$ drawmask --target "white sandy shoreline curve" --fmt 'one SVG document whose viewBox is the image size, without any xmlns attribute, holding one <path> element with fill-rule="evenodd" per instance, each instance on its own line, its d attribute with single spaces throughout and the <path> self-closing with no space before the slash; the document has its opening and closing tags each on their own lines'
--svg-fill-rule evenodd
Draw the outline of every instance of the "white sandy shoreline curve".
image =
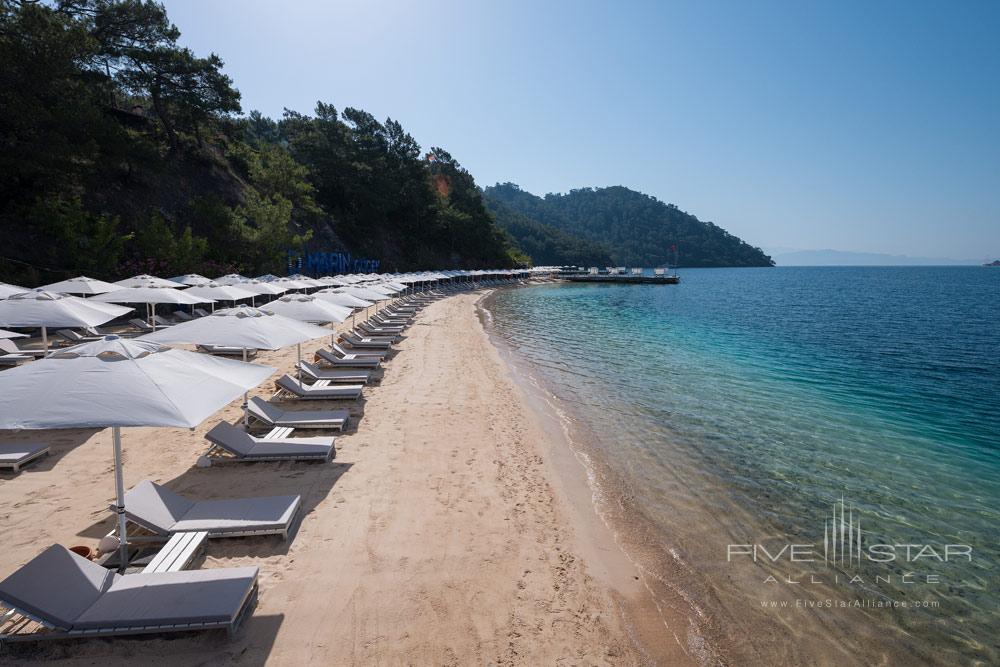
<svg viewBox="0 0 1000 667">
<path fill-rule="evenodd" d="M 451 295 L 424 308 L 380 378 L 350 410 L 360 421 L 338 440 L 333 464 L 273 463 L 196 468 L 194 463 L 207 447 L 203 435 L 219 419 L 238 420 L 239 400 L 196 429 L 129 429 L 123 434 L 126 487 L 148 478 L 190 498 L 204 499 L 297 493 L 303 495 L 303 518 L 286 543 L 275 536 L 212 540 L 200 568 L 254 565 L 260 568 L 260 602 L 253 615 L 231 641 L 224 633 L 48 643 L 0 652 L 0 661 L 15 664 L 232 664 L 247 665 L 492 664 L 497 665 L 580 664 L 615 665 L 692 663 L 681 644 L 671 656 L 651 650 L 641 629 L 620 612 L 640 585 L 620 564 L 621 550 L 590 535 L 574 506 L 582 500 L 570 492 L 553 455 L 561 445 L 540 421 L 478 320 L 475 304 L 482 293 Z M 52 445 L 52 455 L 17 476 L 0 475 L 0 521 L 6 544 L 0 552 L 0 577 L 5 576 L 52 543 L 93 545 L 113 524 L 106 508 L 113 495 L 110 433 L 78 430 L 3 434 L 3 440 L 42 440 Z M 295 349 L 260 353 L 258 361 L 288 372 L 294 365 Z M 594 515 L 586 480 L 574 458 L 586 508 Z M 302 345 L 305 357 L 325 342 Z M 253 393 L 267 397 L 271 383 Z"/>
</svg>

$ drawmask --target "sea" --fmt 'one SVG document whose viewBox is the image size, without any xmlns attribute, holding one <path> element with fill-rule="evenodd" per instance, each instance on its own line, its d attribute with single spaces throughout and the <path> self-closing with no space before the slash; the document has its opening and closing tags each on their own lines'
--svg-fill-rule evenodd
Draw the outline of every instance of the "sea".
<svg viewBox="0 0 1000 667">
<path fill-rule="evenodd" d="M 1000 269 L 981 267 L 779 267 L 682 270 L 679 285 L 544 284 L 496 291 L 486 302 L 492 333 L 512 357 L 521 377 L 548 395 L 572 430 L 572 442 L 591 479 L 595 507 L 642 570 L 660 609 L 687 619 L 680 639 L 702 664 L 1000 664 Z"/>
</svg>

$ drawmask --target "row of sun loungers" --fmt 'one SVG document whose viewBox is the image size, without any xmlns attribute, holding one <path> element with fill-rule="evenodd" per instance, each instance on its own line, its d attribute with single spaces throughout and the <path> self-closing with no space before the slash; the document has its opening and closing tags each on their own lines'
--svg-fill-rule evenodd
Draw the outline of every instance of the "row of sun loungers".
<svg viewBox="0 0 1000 667">
<path fill-rule="evenodd" d="M 301 511 L 301 497 L 296 495 L 201 501 L 188 499 L 146 479 L 125 494 L 126 520 L 146 535 L 130 535 L 129 542 L 165 544 L 141 573 L 121 575 L 54 544 L 0 583 L 0 606 L 10 611 L 0 617 L 0 641 L 170 633 L 176 631 L 225 629 L 232 635 L 257 604 L 257 567 L 184 570 L 207 539 L 276 534 L 286 540 Z M 420 305 L 434 298 L 412 298 L 379 314 L 342 337 L 344 346 L 336 342 L 316 353 L 316 364 L 304 361 L 297 365 L 301 380 L 286 374 L 277 380 L 275 400 L 356 400 Z M 210 444 L 208 456 L 212 461 L 330 461 L 335 453 L 333 436 L 292 437 L 293 429 L 343 430 L 351 419 L 348 410 L 286 410 L 276 403 L 254 396 L 246 404 L 251 423 L 270 430 L 260 437 L 225 421 L 215 425 L 205 436 Z M 0 446 L 0 466 L 15 469 L 49 452 L 45 445 L 19 443 Z M 243 356 L 243 349 L 201 347 L 205 353 Z M 69 342 L 82 342 L 86 338 L 70 331 L 57 333 Z M 133 320 L 136 328 L 149 327 L 144 320 Z M 171 323 L 157 320 L 157 328 Z M 181 320 L 187 313 L 174 313 Z"/>
</svg>

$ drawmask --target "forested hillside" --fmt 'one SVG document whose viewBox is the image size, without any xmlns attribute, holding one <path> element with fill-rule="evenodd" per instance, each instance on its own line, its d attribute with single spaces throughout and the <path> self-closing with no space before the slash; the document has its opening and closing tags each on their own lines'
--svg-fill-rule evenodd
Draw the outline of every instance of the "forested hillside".
<svg viewBox="0 0 1000 667">
<path fill-rule="evenodd" d="M 79 274 L 111 278 L 146 270 L 160 275 L 283 272 L 288 250 L 345 250 L 381 261 L 385 270 L 456 266 L 471 268 L 509 266 L 524 258 L 494 223 L 471 176 L 445 151 L 435 147 L 427 155 L 397 121 L 380 122 L 364 111 L 319 103 L 312 116 L 290 111 L 277 120 L 253 112 L 241 117 L 240 95 L 216 54 L 198 55 L 178 45 L 179 32 L 158 3 L 141 0 L 60 0 L 46 4 L 24 0 L 0 0 L 0 233 L 5 240 L 0 255 L 0 280 L 33 285 Z"/>
<path fill-rule="evenodd" d="M 516 184 L 506 183 L 486 188 L 485 196 L 491 207 L 505 206 L 530 219 L 587 241 L 602 244 L 610 255 L 612 265 L 653 267 L 673 263 L 673 245 L 678 248 L 681 266 L 701 267 L 724 266 L 773 266 L 771 259 L 761 251 L 712 223 L 702 221 L 670 204 L 665 204 L 652 197 L 620 186 L 604 188 L 586 188 L 573 190 L 566 194 L 549 194 L 542 198 L 522 190 Z M 519 243 L 520 237 L 515 232 L 514 237 Z"/>
<path fill-rule="evenodd" d="M 497 224 L 512 237 L 517 246 L 527 254 L 536 266 L 563 266 L 567 265 L 606 266 L 611 263 L 611 255 L 605 246 L 599 243 L 585 240 L 566 231 L 531 218 L 521 213 L 499 200 L 486 198 L 486 204 L 495 217 Z"/>
</svg>

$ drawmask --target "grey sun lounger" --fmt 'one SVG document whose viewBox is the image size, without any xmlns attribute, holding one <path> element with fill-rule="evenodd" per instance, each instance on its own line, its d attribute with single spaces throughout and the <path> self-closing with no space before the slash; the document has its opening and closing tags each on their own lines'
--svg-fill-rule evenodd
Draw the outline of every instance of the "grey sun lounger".
<svg viewBox="0 0 1000 667">
<path fill-rule="evenodd" d="M 138 318 L 133 318 L 128 321 L 129 324 L 137 329 L 140 333 L 151 333 L 155 330 L 149 323 L 142 319 Z"/>
<path fill-rule="evenodd" d="M 195 346 L 198 350 L 208 354 L 219 356 L 236 356 L 242 358 L 245 348 L 232 346 L 210 345 L 199 345 Z M 248 360 L 257 356 L 258 350 L 253 348 L 245 349 Z"/>
<path fill-rule="evenodd" d="M 0 366 L 6 367 L 11 366 L 15 366 L 34 360 L 36 357 L 32 355 L 23 353 L 19 352 L 8 352 L 0 355 Z M 7 342 L 1 340 L 0 342 Z"/>
<path fill-rule="evenodd" d="M 392 327 L 373 326 L 363 322 L 358 325 L 360 332 L 373 337 L 383 337 L 388 338 L 394 341 L 403 333 L 403 327 L 396 328 Z"/>
<path fill-rule="evenodd" d="M 380 313 L 369 318 L 368 321 L 380 326 L 406 327 L 411 323 L 412 318 L 394 315 L 387 316 Z"/>
<path fill-rule="evenodd" d="M 255 535 L 281 535 L 285 540 L 301 505 L 301 497 L 296 495 L 201 501 L 192 501 L 148 480 L 143 480 L 125 495 L 126 518 L 131 522 L 164 537 L 181 532 L 205 531 L 209 538 L 237 537 Z"/>
<path fill-rule="evenodd" d="M 327 436 L 320 437 L 258 438 L 251 435 L 242 429 L 225 422 L 220 422 L 207 432 L 205 437 L 212 445 L 210 455 L 217 447 L 231 454 L 239 461 L 258 461 L 309 460 L 329 461 L 334 453 L 334 438 Z"/>
<path fill-rule="evenodd" d="M 178 323 L 177 322 L 167 319 L 159 315 L 153 315 L 152 319 L 158 327 L 162 328 L 172 326 Z"/>
<path fill-rule="evenodd" d="M 369 358 L 384 359 L 389 353 L 389 349 L 353 349 L 349 350 L 344 348 L 336 342 L 332 342 L 330 346 L 334 353 L 346 359 L 358 359 Z"/>
<path fill-rule="evenodd" d="M 173 317 L 176 321 L 181 322 L 191 321 L 196 318 L 190 314 L 182 310 L 178 310 L 173 312 Z"/>
<path fill-rule="evenodd" d="M 275 384 L 279 387 L 278 395 L 287 394 L 299 399 L 312 400 L 354 400 L 362 396 L 363 385 L 332 385 L 327 381 L 320 380 L 311 385 L 301 384 L 295 379 L 286 374 L 277 380 Z"/>
<path fill-rule="evenodd" d="M 373 369 L 378 368 L 381 362 L 380 356 L 363 356 L 350 354 L 342 356 L 339 356 L 330 351 L 321 348 L 316 351 L 316 356 L 318 356 L 323 363 L 336 367 L 350 367 L 369 368 Z"/>
<path fill-rule="evenodd" d="M 352 370 L 324 369 L 303 360 L 296 365 L 301 369 L 303 374 L 315 380 L 326 380 L 333 384 L 340 383 L 367 383 L 370 377 L 370 371 L 364 370 Z"/>
<path fill-rule="evenodd" d="M 203 308 L 197 307 L 192 310 L 198 317 L 204 317 L 210 315 L 211 313 Z"/>
<path fill-rule="evenodd" d="M 353 348 L 364 348 L 389 349 L 394 341 L 394 338 L 376 337 L 361 337 L 353 332 L 344 332 L 341 337 L 343 341 Z"/>
<path fill-rule="evenodd" d="M 0 468 L 4 468 L 11 469 L 14 473 L 19 472 L 22 467 L 31 462 L 45 455 L 49 454 L 50 448 L 47 444 L 41 443 L 0 443 Z"/>
<path fill-rule="evenodd" d="M 68 342 L 74 344 L 97 341 L 103 339 L 103 336 L 84 336 L 71 329 L 61 329 L 56 332 L 56 334 Z"/>
<path fill-rule="evenodd" d="M 225 568 L 162 573 L 120 575 L 75 554 L 60 545 L 52 545 L 0 583 L 0 605 L 12 611 L 5 619 L 0 642 L 29 641 L 165 633 L 179 631 L 226 629 L 231 637 L 256 605 L 258 568 L 254 567 Z M 41 631 L 34 622 L 46 628 Z"/>
<path fill-rule="evenodd" d="M 10 365 L 37 358 L 43 357 L 48 353 L 45 350 L 21 349 L 11 339 L 0 339 L 0 351 L 5 354 L 0 355 L 0 359 L 7 357 Z"/>
<path fill-rule="evenodd" d="M 273 404 L 258 397 L 252 397 L 248 403 L 248 411 L 251 417 L 264 424 L 271 427 L 285 427 L 309 429 L 330 429 L 341 430 L 345 428 L 348 422 L 350 414 L 347 410 L 326 410 L 286 411 Z"/>
</svg>

